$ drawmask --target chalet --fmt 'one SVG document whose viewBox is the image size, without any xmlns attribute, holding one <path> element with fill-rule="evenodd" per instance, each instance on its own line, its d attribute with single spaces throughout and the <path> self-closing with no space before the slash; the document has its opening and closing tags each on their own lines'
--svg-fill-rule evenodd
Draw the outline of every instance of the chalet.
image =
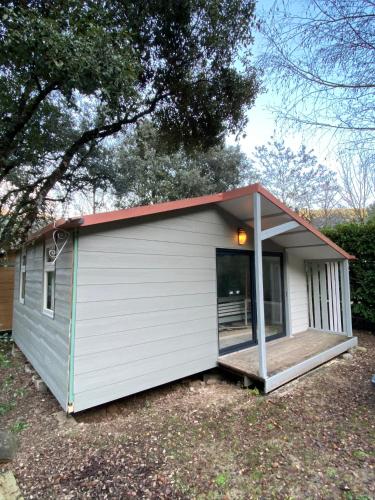
<svg viewBox="0 0 375 500">
<path fill-rule="evenodd" d="M 283 204 L 258 183 L 224 193 L 56 221 L 33 235 L 17 255 L 16 262 L 13 331 L 14 340 L 66 411 L 76 412 L 220 366 L 241 374 L 247 384 L 254 378 L 269 392 L 355 346 L 358 340 L 352 336 L 349 282 L 349 261 L 354 258 Z"/>
</svg>

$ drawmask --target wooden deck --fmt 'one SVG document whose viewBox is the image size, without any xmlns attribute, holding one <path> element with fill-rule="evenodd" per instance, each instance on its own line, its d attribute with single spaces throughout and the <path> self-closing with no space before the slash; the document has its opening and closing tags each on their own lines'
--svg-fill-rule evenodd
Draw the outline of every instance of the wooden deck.
<svg viewBox="0 0 375 500">
<path fill-rule="evenodd" d="M 293 379 L 346 351 L 357 344 L 356 338 L 313 330 L 308 330 L 290 337 L 286 337 L 268 342 L 266 346 L 267 366 L 268 379 L 263 379 L 259 376 L 258 351 L 256 346 L 219 357 L 218 362 L 219 366 L 241 374 L 251 379 L 257 379 L 264 382 L 264 391 L 268 392 Z"/>
</svg>

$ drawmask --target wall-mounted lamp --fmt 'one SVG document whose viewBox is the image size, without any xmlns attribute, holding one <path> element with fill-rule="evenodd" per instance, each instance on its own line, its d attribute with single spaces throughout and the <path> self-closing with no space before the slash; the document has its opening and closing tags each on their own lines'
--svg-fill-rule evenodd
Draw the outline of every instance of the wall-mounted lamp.
<svg viewBox="0 0 375 500">
<path fill-rule="evenodd" d="M 242 228 L 239 228 L 238 231 L 238 244 L 240 245 L 244 245 L 246 243 L 247 239 L 247 235 L 246 231 Z"/>
</svg>

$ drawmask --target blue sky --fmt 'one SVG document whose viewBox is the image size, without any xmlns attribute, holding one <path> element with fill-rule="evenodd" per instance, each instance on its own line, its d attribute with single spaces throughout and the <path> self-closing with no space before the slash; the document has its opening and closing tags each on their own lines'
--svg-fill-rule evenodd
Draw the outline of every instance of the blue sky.
<svg viewBox="0 0 375 500">
<path fill-rule="evenodd" d="M 290 129 L 289 130 L 277 123 L 276 117 L 269 108 L 279 106 L 282 104 L 278 95 L 272 91 L 272 88 L 268 88 L 266 93 L 260 94 L 257 98 L 254 106 L 248 113 L 249 122 L 245 131 L 246 137 L 239 139 L 238 142 L 245 153 L 250 156 L 256 145 L 266 144 L 274 134 L 278 139 L 283 138 L 288 146 L 297 150 L 302 143 L 306 145 L 309 149 L 313 149 L 320 162 L 337 171 L 335 156 L 335 142 L 332 138 L 332 134 L 322 131 L 313 133 L 311 130 L 303 132 Z M 253 49 L 254 59 L 264 50 L 265 42 L 260 33 L 256 31 L 255 36 L 255 41 Z M 257 14 L 260 19 L 275 2 L 275 0 L 258 0 L 257 7 Z M 233 144 L 235 141 L 235 137 L 228 137 L 228 143 Z M 289 6 L 294 4 L 294 8 L 298 8 L 299 3 L 290 2 Z"/>
</svg>

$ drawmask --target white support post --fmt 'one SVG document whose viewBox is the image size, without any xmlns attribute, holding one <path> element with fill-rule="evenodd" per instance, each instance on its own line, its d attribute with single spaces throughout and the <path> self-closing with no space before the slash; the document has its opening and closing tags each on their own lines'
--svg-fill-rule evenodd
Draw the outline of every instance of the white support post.
<svg viewBox="0 0 375 500">
<path fill-rule="evenodd" d="M 284 289 L 285 311 L 285 322 L 286 336 L 290 337 L 292 333 L 291 326 L 291 306 L 289 298 L 290 285 L 289 274 L 289 260 L 288 251 L 284 248 L 284 270 L 283 268 L 284 276 Z"/>
<path fill-rule="evenodd" d="M 342 302 L 343 314 L 344 330 L 348 337 L 353 337 L 352 330 L 351 302 L 350 295 L 350 291 L 349 268 L 349 260 L 345 260 L 341 263 L 342 275 L 341 273 L 342 278 L 341 282 L 342 288 Z"/>
<path fill-rule="evenodd" d="M 257 323 L 257 337 L 259 361 L 259 374 L 261 378 L 266 379 L 267 377 L 266 349 L 265 334 L 264 298 L 263 285 L 262 247 L 261 228 L 261 195 L 258 193 L 253 193 L 254 238 L 255 277 L 256 301 Z"/>
</svg>

